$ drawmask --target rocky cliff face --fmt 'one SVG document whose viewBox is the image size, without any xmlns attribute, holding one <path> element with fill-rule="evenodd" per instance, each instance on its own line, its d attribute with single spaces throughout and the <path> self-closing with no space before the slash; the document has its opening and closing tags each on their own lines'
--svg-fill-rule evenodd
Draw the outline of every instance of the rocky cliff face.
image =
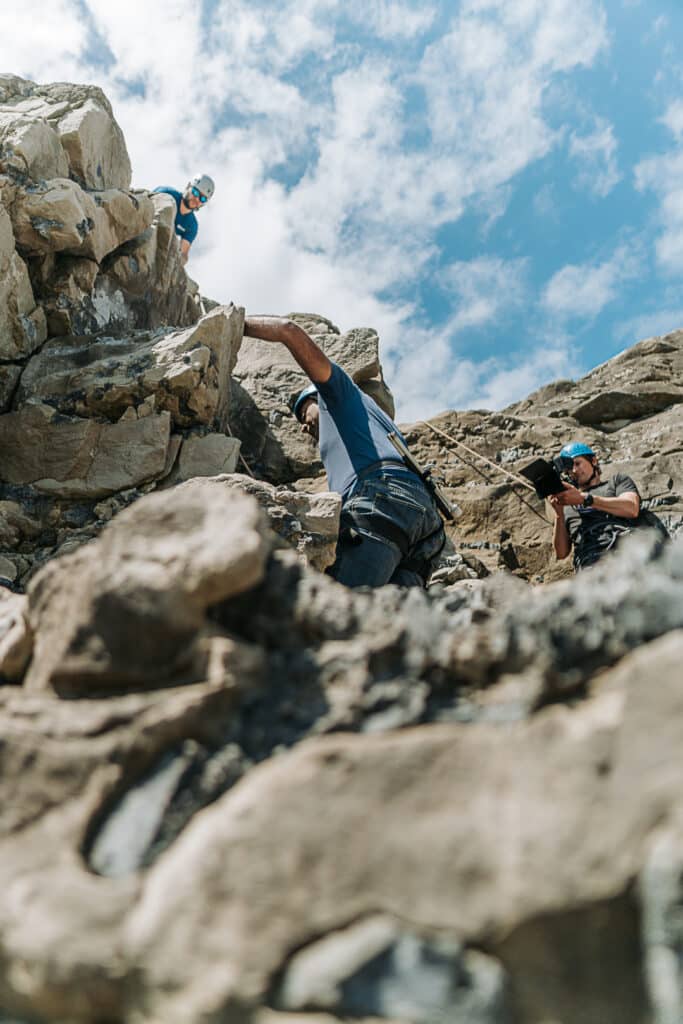
<svg viewBox="0 0 683 1024">
<path fill-rule="evenodd" d="M 455 545 L 430 591 L 348 592 L 321 572 L 333 557 L 340 508 L 289 408 L 304 379 L 286 353 L 242 338 L 243 310 L 204 301 L 179 262 L 171 207 L 161 198 L 129 191 L 130 163 L 110 106 L 98 89 L 0 78 L 0 396 L 0 739 L 0 1021 L 40 1024 L 328 1024 L 340 1021 L 481 1024 L 673 1024 L 683 1019 L 683 832 L 682 775 L 683 539 L 664 544 L 644 534 L 577 579 L 553 562 L 544 507 L 509 474 L 581 436 L 599 449 L 606 471 L 629 471 L 676 536 L 683 522 L 680 409 L 683 392 L 683 331 L 642 342 L 579 381 L 556 383 L 501 412 L 452 412 L 406 429 L 417 456 L 436 465 L 463 514 L 451 530 Z M 329 353 L 390 411 L 375 332 L 360 328 L 344 334 L 320 315 L 294 314 Z"/>
<path fill-rule="evenodd" d="M 434 419 L 430 425 L 416 424 L 407 433 L 418 458 L 435 465 L 464 512 L 453 533 L 465 551 L 471 545 L 490 567 L 507 567 L 534 581 L 551 580 L 572 570 L 554 564 L 550 542 L 552 518 L 530 492 L 511 477 L 536 457 L 552 457 L 570 440 L 586 440 L 599 454 L 604 477 L 619 471 L 633 476 L 647 502 L 675 536 L 683 526 L 683 481 L 682 476 L 683 420 L 683 331 L 640 342 L 602 365 L 577 382 L 559 380 L 498 413 L 472 411 L 446 413 Z M 546 514 L 547 526 L 538 515 Z"/>
</svg>

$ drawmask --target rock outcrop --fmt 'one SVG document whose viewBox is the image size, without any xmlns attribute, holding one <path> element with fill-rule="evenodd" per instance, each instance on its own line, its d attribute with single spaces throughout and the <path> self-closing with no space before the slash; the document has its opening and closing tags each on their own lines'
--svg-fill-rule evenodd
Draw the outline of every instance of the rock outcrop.
<svg viewBox="0 0 683 1024">
<path fill-rule="evenodd" d="M 683 655 L 683 330 L 639 343 L 579 381 L 559 381 L 500 412 L 451 412 L 404 428 L 418 459 L 432 463 L 463 514 L 449 529 L 454 544 L 429 590 L 347 590 L 323 573 L 335 555 L 341 498 L 327 492 L 314 446 L 301 433 L 290 406 L 306 379 L 284 349 L 242 338 L 244 310 L 203 300 L 179 261 L 172 206 L 165 197 L 130 191 L 130 163 L 110 106 L 98 89 L 0 77 L 0 678 L 0 1021 L 28 1024 L 423 1024 L 678 1024 L 683 1018 L 683 848 L 681 659 Z M 580 437 L 599 450 L 604 470 L 630 472 L 675 539 L 638 532 L 596 567 L 574 579 L 551 557 L 551 517 L 518 477 L 523 465 Z M 320 315 L 291 314 L 359 384 L 393 412 L 374 330 L 341 331 Z"/>
<path fill-rule="evenodd" d="M 519 479 L 519 470 L 537 457 L 551 458 L 570 440 L 584 440 L 598 452 L 604 477 L 620 471 L 633 477 L 649 507 L 659 516 L 674 536 L 683 530 L 683 440 L 683 330 L 642 341 L 576 382 L 560 381 L 497 413 L 480 411 L 450 412 L 408 428 L 408 438 L 419 460 L 434 464 L 463 513 L 452 532 L 461 550 L 473 548 L 490 568 L 511 568 L 529 580 L 551 580 L 572 571 L 570 565 L 555 564 L 552 552 L 552 516 Z"/>
</svg>

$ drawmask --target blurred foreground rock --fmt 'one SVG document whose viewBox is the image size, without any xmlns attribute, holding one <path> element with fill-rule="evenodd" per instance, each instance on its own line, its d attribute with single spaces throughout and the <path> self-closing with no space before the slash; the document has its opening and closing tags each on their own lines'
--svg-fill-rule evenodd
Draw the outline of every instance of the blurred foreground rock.
<svg viewBox="0 0 683 1024">
<path fill-rule="evenodd" d="M 3 800 L 3 968 L 0 1003 L 6 1013 L 52 1019 L 150 1021 L 258 1020 L 262 1010 L 388 1020 L 535 1021 L 642 1022 L 662 1000 L 678 937 L 657 925 L 678 897 L 653 881 L 653 871 L 675 871 L 680 843 L 683 699 L 678 683 L 683 644 L 683 546 L 634 543 L 579 580 L 535 590 L 509 577 L 490 577 L 473 590 L 351 592 L 339 586 L 274 544 L 256 501 L 216 481 L 196 481 L 139 502 L 110 525 L 97 543 L 50 564 L 31 584 L 28 615 L 36 644 L 25 687 L 1 690 L 3 786 L 20 788 Z"/>
</svg>

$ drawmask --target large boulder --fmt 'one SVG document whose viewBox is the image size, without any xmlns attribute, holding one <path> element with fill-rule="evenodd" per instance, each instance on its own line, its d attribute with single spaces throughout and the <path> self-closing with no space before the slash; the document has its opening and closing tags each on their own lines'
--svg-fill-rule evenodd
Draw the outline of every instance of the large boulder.
<svg viewBox="0 0 683 1024">
<path fill-rule="evenodd" d="M 19 115 L 2 103 L 0 107 L 0 170 L 36 180 L 67 177 L 69 172 L 69 163 L 58 134 L 45 120 L 25 115 Z"/>
<path fill-rule="evenodd" d="M 309 564 L 323 572 L 335 559 L 342 499 L 335 492 L 311 493 L 289 490 L 283 486 L 276 486 L 243 474 L 231 473 L 220 475 L 205 473 L 205 477 L 213 477 L 204 484 L 210 488 L 214 486 L 233 488 L 251 495 L 257 500 L 265 514 L 271 528 L 284 543 L 304 557 Z M 179 458 L 180 463 L 187 440 L 184 441 Z M 195 479 L 191 486 L 199 485 Z"/>
<path fill-rule="evenodd" d="M 24 190 L 19 190 L 12 210 L 13 224 L 17 244 L 25 253 L 36 254 L 59 252 L 93 259 L 99 263 L 108 254 L 119 248 L 123 243 L 139 235 L 152 224 L 154 210 L 153 203 L 146 194 L 129 192 L 115 189 L 87 192 L 72 180 L 56 178 Z"/>
<path fill-rule="evenodd" d="M 22 485 L 31 484 L 36 490 L 78 499 L 101 497 L 163 476 L 167 466 L 171 421 L 170 414 L 165 411 L 142 418 L 126 418 L 114 423 L 105 423 L 90 419 L 60 416 L 51 406 L 34 404 L 0 417 L 0 480 L 10 484 Z"/>
<path fill-rule="evenodd" d="M 482 581 L 480 591 L 429 595 L 392 588 L 357 594 L 271 549 L 255 502 L 207 479 L 146 498 L 118 517 L 97 542 L 48 565 L 29 589 L 29 618 L 36 640 L 23 690 L 0 696 L 4 788 L 14 796 L 0 822 L 3 833 L 0 1003 L 12 1016 L 88 1024 L 99 1015 L 134 1022 L 209 1020 L 277 1021 L 269 1007 L 294 1013 L 421 1022 L 449 1013 L 464 1024 L 583 1019 L 592 1024 L 639 1024 L 676 983 L 676 973 L 653 980 L 647 964 L 671 963 L 678 939 L 660 926 L 676 906 L 675 870 L 683 852 L 681 797 L 680 549 L 626 553 L 575 583 L 535 593 L 519 581 Z M 115 971 L 103 951 L 117 949 Z"/>
<path fill-rule="evenodd" d="M 66 176 L 66 163 L 69 177 L 88 189 L 128 189 L 131 178 L 131 166 L 122 132 L 114 117 L 110 103 L 99 87 L 61 83 L 40 85 L 13 75 L 3 74 L 0 78 L 0 118 L 4 118 L 6 137 L 5 152 L 0 159 L 9 159 L 10 165 L 33 179 Z M 55 135 L 62 149 L 61 157 L 56 148 Z M 39 127 L 26 128 L 31 124 Z M 54 169 L 55 173 L 44 173 Z"/>
<path fill-rule="evenodd" d="M 199 477 L 214 477 L 224 474 L 233 474 L 237 468 L 241 444 L 239 439 L 220 433 L 209 433 L 207 434 L 191 434 L 183 439 L 172 471 L 164 482 L 164 486 L 175 485 Z"/>
<path fill-rule="evenodd" d="M 51 688 L 64 695 L 87 694 L 145 688 L 206 677 L 210 645 L 201 647 L 200 636 L 207 607 L 250 588 L 261 580 L 268 548 L 263 517 L 252 498 L 225 488 L 186 487 L 145 497 L 118 516 L 97 541 L 48 564 L 32 581 L 29 591 L 29 619 L 35 634 L 35 650 L 25 684 L 30 691 Z"/>
<path fill-rule="evenodd" d="M 149 198 L 153 204 L 154 214 L 151 226 L 136 238 L 126 243 L 105 260 L 94 287 L 92 302 L 98 327 L 110 325 L 124 327 L 151 328 L 169 324 L 183 326 L 195 323 L 203 311 L 197 287 L 187 275 L 180 258 L 179 244 L 174 227 L 176 208 L 172 197 L 165 194 L 151 194 Z"/>
<path fill-rule="evenodd" d="M 71 175 L 88 188 L 128 188 L 130 184 L 131 169 L 123 135 L 113 116 L 110 106 L 103 93 L 92 89 L 70 100 L 70 108 L 57 119 L 57 131 L 68 158 Z"/>
<path fill-rule="evenodd" d="M 4 206 L 0 204 L 0 360 L 20 359 L 28 355 L 41 345 L 48 334 L 44 311 L 36 305 L 26 265 L 15 249 L 15 242 L 10 218 Z M 3 375 L 13 372 L 3 367 Z M 4 391 L 0 384 L 0 394 Z"/>
<path fill-rule="evenodd" d="M 231 375 L 242 338 L 243 310 L 221 306 L 215 308 L 193 327 L 178 331 L 133 332 L 125 337 L 77 338 L 67 337 L 52 340 L 26 365 L 15 400 L 15 407 L 19 409 L 27 403 L 45 402 L 63 414 L 116 420 L 129 409 L 138 409 L 142 416 L 153 410 L 170 412 L 175 427 L 190 427 L 200 424 L 224 428 L 228 422 L 231 400 Z"/>
<path fill-rule="evenodd" d="M 175 207 L 156 194 L 118 192 L 114 195 L 138 202 L 144 210 L 147 224 L 151 205 L 153 217 L 150 225 L 105 257 L 101 265 L 93 259 L 52 253 L 31 260 L 34 286 L 47 318 L 50 336 L 92 334 L 105 330 L 119 334 L 136 329 L 147 329 L 170 325 L 179 327 L 192 325 L 200 318 L 202 305 L 197 286 L 188 277 L 180 258 L 180 250 L 174 228 Z M 114 206 L 107 206 L 107 214 L 113 213 Z M 126 215 L 126 203 L 121 212 Z"/>
<path fill-rule="evenodd" d="M 483 945 L 502 977 L 510 978 L 505 1016 L 487 1015 L 453 1020 L 585 1021 L 594 1024 L 636 1023 L 647 1018 L 646 980 L 639 965 L 638 910 L 630 893 L 631 882 L 645 863 L 659 814 L 667 807 L 674 818 L 681 810 L 675 763 L 680 773 L 681 699 L 676 680 L 681 634 L 649 653 L 658 667 L 656 685 L 642 690 L 642 664 L 623 666 L 618 694 L 606 692 L 572 713 L 556 707 L 515 728 L 451 725 L 390 735 L 320 739 L 253 772 L 249 779 L 196 819 L 172 850 L 147 874 L 141 901 L 130 920 L 127 942 L 149 985 L 141 1019 L 199 1020 L 231 1011 L 236 1020 L 261 1001 L 348 1013 L 352 992 L 362 989 L 361 926 L 368 927 L 378 907 L 391 916 L 381 942 L 402 931 L 451 940 L 443 980 L 456 976 L 463 952 Z M 655 729 L 662 773 L 656 771 L 644 737 Z M 357 928 L 355 949 L 340 951 L 342 929 Z M 375 964 L 374 978 L 391 974 L 384 957 Z M 366 974 L 366 1013 L 376 1008 Z M 476 987 L 475 975 L 462 983 L 461 997 Z M 323 961 L 322 936 L 337 958 Z M 439 1018 L 458 1006 L 447 997 Z M 412 956 L 403 962 L 403 978 L 416 961 Z"/>
</svg>

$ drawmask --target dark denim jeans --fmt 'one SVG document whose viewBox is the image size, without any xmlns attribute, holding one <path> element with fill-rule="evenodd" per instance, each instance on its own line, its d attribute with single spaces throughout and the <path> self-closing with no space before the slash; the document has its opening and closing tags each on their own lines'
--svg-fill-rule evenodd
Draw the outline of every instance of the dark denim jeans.
<svg viewBox="0 0 683 1024">
<path fill-rule="evenodd" d="M 432 567 L 445 542 L 443 526 L 438 510 L 422 481 L 412 472 L 383 466 L 364 475 L 342 508 L 339 540 L 335 563 L 327 572 L 339 581 L 350 587 L 367 586 L 375 587 L 390 583 L 406 586 L 424 586 Z"/>
</svg>

